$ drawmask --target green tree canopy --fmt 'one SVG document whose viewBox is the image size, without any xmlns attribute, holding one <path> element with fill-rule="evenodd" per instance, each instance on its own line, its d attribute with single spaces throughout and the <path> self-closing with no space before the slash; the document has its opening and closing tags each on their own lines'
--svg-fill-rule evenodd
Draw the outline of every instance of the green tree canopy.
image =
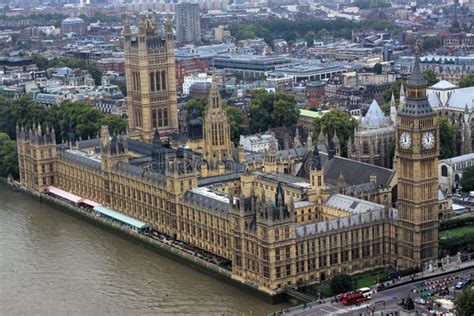
<svg viewBox="0 0 474 316">
<path fill-rule="evenodd" d="M 471 286 L 467 286 L 463 291 L 456 299 L 455 302 L 456 314 L 462 316 L 474 315 L 474 290 Z"/>
<path fill-rule="evenodd" d="M 99 121 L 100 126 L 104 125 L 108 126 L 109 132 L 109 133 L 114 134 L 121 134 L 126 132 L 127 128 L 128 125 L 126 120 L 118 116 L 109 114 L 105 114 Z"/>
<path fill-rule="evenodd" d="M 18 178 L 19 174 L 18 161 L 17 149 L 16 142 L 10 139 L 8 134 L 1 132 L 0 135 L 0 177 L 7 177 L 11 174 L 14 178 Z"/>
<path fill-rule="evenodd" d="M 389 88 L 386 89 L 382 94 L 382 96 L 385 102 L 389 102 L 391 100 L 391 96 L 393 92 L 395 98 L 398 100 L 400 95 L 401 85 L 404 82 L 402 81 L 395 81 L 390 84 Z"/>
<path fill-rule="evenodd" d="M 240 135 L 245 134 L 246 134 L 246 129 L 244 126 L 244 117 L 242 111 L 236 107 L 231 105 L 226 105 L 225 108 L 227 118 L 230 126 L 231 136 L 232 141 L 236 144 L 239 142 L 240 136 Z"/>
<path fill-rule="evenodd" d="M 304 39 L 307 44 L 307 47 L 313 47 L 315 38 L 316 38 L 316 35 L 314 31 L 309 31 L 304 35 Z"/>
<path fill-rule="evenodd" d="M 439 117 L 440 141 L 440 159 L 444 159 L 449 158 L 456 156 L 456 141 L 457 125 L 450 123 L 447 117 Z"/>
<path fill-rule="evenodd" d="M 334 275 L 332 279 L 330 281 L 330 287 L 333 293 L 336 294 L 344 293 L 352 290 L 353 286 L 352 278 L 348 275 L 343 273 L 339 273 Z"/>
<path fill-rule="evenodd" d="M 352 3 L 356 6 L 361 9 L 368 9 L 383 8 L 390 7 L 390 3 L 384 0 L 356 0 Z"/>
<path fill-rule="evenodd" d="M 321 117 L 315 119 L 315 127 L 313 133 L 313 137 L 317 138 L 322 128 L 323 133 L 327 134 L 329 138 L 332 138 L 335 131 L 341 144 L 342 155 L 347 155 L 347 144 L 350 137 L 353 137 L 353 130 L 357 127 L 357 123 L 353 118 L 352 120 L 348 114 L 337 109 L 332 109 Z"/>
<path fill-rule="evenodd" d="M 423 72 L 423 76 L 425 80 L 428 87 L 433 85 L 437 83 L 438 81 L 438 79 L 436 77 L 436 73 L 431 69 L 425 69 Z"/>
<path fill-rule="evenodd" d="M 440 38 L 436 37 L 425 37 L 423 43 L 423 49 L 426 50 L 432 50 L 438 48 L 442 46 L 442 42 Z"/>
<path fill-rule="evenodd" d="M 373 68 L 373 72 L 376 74 L 382 74 L 382 70 L 383 68 L 382 64 L 378 63 L 376 63 Z"/>
<path fill-rule="evenodd" d="M 463 88 L 466 87 L 470 87 L 474 86 L 474 73 L 468 73 L 459 80 L 459 87 Z"/>
<path fill-rule="evenodd" d="M 197 97 L 192 99 L 185 104 L 185 108 L 187 115 L 187 122 L 188 122 L 192 119 L 194 115 L 202 120 L 204 119 L 204 117 L 207 105 L 207 99 L 203 97 Z"/>
<path fill-rule="evenodd" d="M 16 125 L 25 126 L 30 126 L 35 122 L 44 122 L 47 117 L 47 112 L 44 107 L 36 103 L 28 96 L 25 95 L 20 98 L 12 101 L 8 101 L 0 97 L 0 131 L 7 133 L 11 139 L 16 139 Z"/>
<path fill-rule="evenodd" d="M 460 181 L 460 185 L 462 186 L 462 190 L 467 192 L 472 191 L 474 191 L 474 167 L 469 167 L 464 169 L 461 180 Z"/>
<path fill-rule="evenodd" d="M 299 117 L 299 111 L 296 107 L 296 101 L 294 97 L 283 93 L 272 93 L 262 89 L 254 91 L 251 98 L 250 111 L 250 132 L 254 133 L 266 131 L 268 128 L 277 127 L 284 127 L 291 128 L 295 126 Z"/>
<path fill-rule="evenodd" d="M 80 138 L 85 139 L 96 136 L 100 128 L 100 123 L 102 119 L 103 115 L 98 109 L 82 102 L 77 102 L 66 100 L 57 105 L 52 106 L 48 111 L 49 117 L 48 117 L 50 125 L 54 126 L 58 140 L 65 139 L 63 140 L 69 139 L 73 136 L 76 140 Z M 74 136 L 69 134 L 74 133 Z"/>
</svg>

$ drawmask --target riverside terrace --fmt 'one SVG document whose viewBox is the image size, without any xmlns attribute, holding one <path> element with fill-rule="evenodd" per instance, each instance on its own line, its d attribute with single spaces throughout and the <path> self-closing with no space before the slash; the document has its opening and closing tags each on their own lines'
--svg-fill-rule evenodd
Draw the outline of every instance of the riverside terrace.
<svg viewBox="0 0 474 316">
<path fill-rule="evenodd" d="M 106 220 L 119 225 L 124 228 L 131 230 L 162 242 L 177 249 L 188 253 L 206 261 L 222 267 L 228 270 L 231 270 L 231 262 L 224 258 L 193 246 L 183 241 L 177 240 L 152 228 L 151 225 L 108 208 L 88 199 L 76 195 L 52 186 L 48 187 L 48 195 L 62 202 L 78 208 L 82 210 L 93 214 Z"/>
</svg>

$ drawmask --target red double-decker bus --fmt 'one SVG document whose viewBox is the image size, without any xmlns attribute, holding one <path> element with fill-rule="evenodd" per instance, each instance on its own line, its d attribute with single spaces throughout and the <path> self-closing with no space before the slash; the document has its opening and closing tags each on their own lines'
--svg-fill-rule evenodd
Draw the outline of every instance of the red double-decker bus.
<svg viewBox="0 0 474 316">
<path fill-rule="evenodd" d="M 354 292 L 350 292 L 342 295 L 341 302 L 345 305 L 350 305 L 363 302 L 371 299 L 372 291 L 368 288 L 361 288 Z"/>
</svg>

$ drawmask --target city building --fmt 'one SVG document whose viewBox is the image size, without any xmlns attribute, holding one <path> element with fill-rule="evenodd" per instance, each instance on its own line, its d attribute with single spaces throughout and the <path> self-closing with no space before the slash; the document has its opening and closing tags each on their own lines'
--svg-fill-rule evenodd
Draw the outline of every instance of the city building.
<svg viewBox="0 0 474 316">
<path fill-rule="evenodd" d="M 198 73 L 197 75 L 193 75 L 187 76 L 184 78 L 184 82 L 182 86 L 182 90 L 185 95 L 189 94 L 190 92 L 190 88 L 193 84 L 200 83 L 211 83 L 212 81 L 212 77 L 207 75 L 207 73 Z"/>
<path fill-rule="evenodd" d="M 240 135 L 239 145 L 241 145 L 245 151 L 250 151 L 260 153 L 266 152 L 271 148 L 277 148 L 278 143 L 274 136 L 270 134 L 257 134 L 255 135 L 247 135 L 249 136 Z"/>
<path fill-rule="evenodd" d="M 176 67 L 176 79 L 177 89 L 181 89 L 184 83 L 185 77 L 201 73 L 207 73 L 209 69 L 209 65 L 207 59 L 196 58 L 182 59 L 177 58 L 175 63 Z"/>
<path fill-rule="evenodd" d="M 240 74 L 245 79 L 249 78 L 253 79 L 264 78 L 271 71 L 273 71 L 280 66 L 288 65 L 292 62 L 289 58 L 277 56 L 242 55 L 225 55 L 225 56 L 213 58 L 213 66 L 219 69 L 224 69 L 226 72 Z"/>
<path fill-rule="evenodd" d="M 396 143 L 397 175 L 393 170 L 341 157 L 337 136 L 323 146 L 303 142 L 295 131 L 294 148 L 278 150 L 273 143 L 265 153 L 246 152 L 242 146 L 232 151 L 229 127 L 216 85 L 213 81 L 204 120 L 195 117 L 189 124 L 187 145 L 169 148 L 162 145 L 159 129 L 154 130 L 151 143 L 121 135 L 110 135 L 107 126 L 102 126 L 100 138 L 78 141 L 70 134 L 68 143 L 57 145 L 54 136 L 55 132 L 43 125 L 16 128 L 21 186 L 35 192 L 57 196 L 58 189 L 67 192 L 60 197 L 67 199 L 70 193 L 80 198 L 71 202 L 97 204 L 149 224 L 151 228 L 196 248 L 230 260 L 232 278 L 269 295 L 277 295 L 289 287 L 294 288 L 325 281 L 337 273 L 353 273 L 376 268 L 416 269 L 427 268 L 437 256 L 439 198 L 438 193 L 438 147 L 439 135 L 436 115 L 428 103 L 425 86 L 417 58 L 413 73 L 408 80 L 406 102 L 397 114 Z"/>
<path fill-rule="evenodd" d="M 87 28 L 85 21 L 83 19 L 76 17 L 69 17 L 62 21 L 61 24 L 60 28 L 61 34 L 74 33 L 80 36 L 85 35 Z"/>
<path fill-rule="evenodd" d="M 464 155 L 441 160 L 439 162 L 439 184 L 441 189 L 448 192 L 455 192 L 456 190 L 461 188 L 460 182 L 464 169 L 470 167 L 474 166 L 474 153 L 470 153 Z"/>
<path fill-rule="evenodd" d="M 434 111 L 440 116 L 447 117 L 450 122 L 458 125 L 458 130 L 456 142 L 456 147 L 457 153 L 461 155 L 470 153 L 474 147 L 473 131 L 474 125 L 473 117 L 474 119 L 474 87 L 460 88 L 447 81 L 443 80 L 428 88 L 427 93 L 430 104 Z"/>
<path fill-rule="evenodd" d="M 176 35 L 177 43 L 181 44 L 188 43 L 197 43 L 201 42 L 200 8 L 198 3 L 181 2 L 175 6 L 176 18 Z"/>
<path fill-rule="evenodd" d="M 349 139 L 348 144 L 348 157 L 352 159 L 388 168 L 392 167 L 393 161 L 395 134 L 396 112 L 397 112 L 394 98 L 392 98 L 391 105 L 391 111 L 392 117 L 387 117 L 380 108 L 376 100 L 373 101 L 366 114 L 361 120 L 359 127 L 354 131 L 354 139 Z"/>
<path fill-rule="evenodd" d="M 123 33 L 124 37 L 125 65 L 128 105 L 128 118 L 130 133 L 130 137 L 140 139 L 150 143 L 153 138 L 153 131 L 158 130 L 165 138 L 178 130 L 177 104 L 173 31 L 170 17 L 167 16 L 164 27 L 164 35 L 162 36 L 153 18 L 148 18 L 139 22 L 137 34 L 132 34 L 129 21 L 125 22 Z"/>
</svg>

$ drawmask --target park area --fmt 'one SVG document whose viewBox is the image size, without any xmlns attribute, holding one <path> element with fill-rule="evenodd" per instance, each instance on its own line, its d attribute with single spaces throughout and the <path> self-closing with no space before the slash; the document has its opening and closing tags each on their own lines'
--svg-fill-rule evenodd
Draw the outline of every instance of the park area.
<svg viewBox="0 0 474 316">
<path fill-rule="evenodd" d="M 455 228 L 451 229 L 445 230 L 439 232 L 439 239 L 444 240 L 442 239 L 447 239 L 461 237 L 465 236 L 465 235 L 470 233 L 474 233 L 474 226 L 463 226 Z"/>
</svg>

